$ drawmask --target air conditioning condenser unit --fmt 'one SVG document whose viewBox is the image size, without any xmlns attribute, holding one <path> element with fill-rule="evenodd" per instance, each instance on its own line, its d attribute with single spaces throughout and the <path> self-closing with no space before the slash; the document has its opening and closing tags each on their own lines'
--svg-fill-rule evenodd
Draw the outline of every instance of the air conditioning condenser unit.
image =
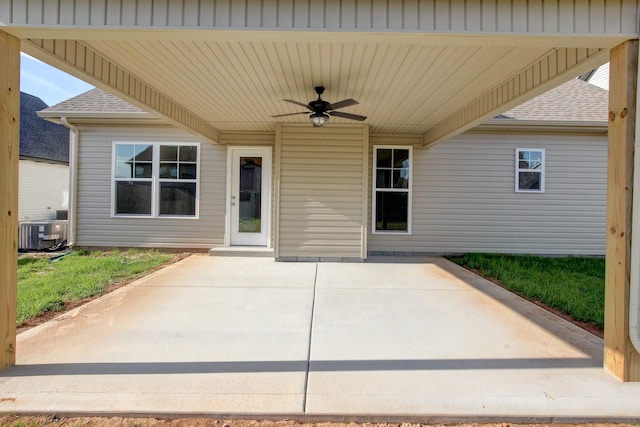
<svg viewBox="0 0 640 427">
<path fill-rule="evenodd" d="M 19 251 L 33 251 L 49 249 L 58 245 L 62 242 L 67 240 L 68 221 L 64 220 L 51 220 L 47 221 L 37 221 L 21 222 L 19 226 Z"/>
</svg>

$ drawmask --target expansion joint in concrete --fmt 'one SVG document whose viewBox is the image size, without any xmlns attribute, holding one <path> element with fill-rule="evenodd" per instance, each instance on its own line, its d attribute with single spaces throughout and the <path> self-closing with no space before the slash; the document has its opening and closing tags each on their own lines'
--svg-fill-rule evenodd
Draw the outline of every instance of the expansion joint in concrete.
<svg viewBox="0 0 640 427">
<path fill-rule="evenodd" d="M 306 370 L 304 386 L 303 395 L 303 400 L 302 405 L 303 413 L 307 413 L 307 398 L 309 379 L 311 358 L 313 331 L 314 318 L 315 312 L 316 294 L 318 274 L 318 263 L 316 263 L 315 268 L 312 301 L 310 322 L 309 331 L 308 351 L 307 356 L 307 366 Z"/>
</svg>

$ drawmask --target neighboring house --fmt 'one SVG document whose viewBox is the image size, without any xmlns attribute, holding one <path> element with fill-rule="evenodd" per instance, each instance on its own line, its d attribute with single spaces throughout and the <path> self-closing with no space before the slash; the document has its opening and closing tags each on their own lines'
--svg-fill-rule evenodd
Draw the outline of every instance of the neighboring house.
<svg viewBox="0 0 640 427">
<path fill-rule="evenodd" d="M 608 90 L 609 86 L 609 63 L 606 63 L 595 69 L 583 74 L 579 77 L 580 79 L 590 83 L 601 88 Z"/>
<path fill-rule="evenodd" d="M 608 92 L 576 78 L 477 127 L 432 148 L 422 148 L 421 135 L 369 134 L 367 125 L 327 125 L 317 129 L 308 124 L 279 124 L 275 132 L 223 132 L 218 145 L 205 142 L 97 88 L 38 113 L 52 122 L 64 117 L 77 126 L 79 146 L 77 233 L 78 246 L 127 246 L 181 248 L 204 248 L 251 245 L 275 248 L 278 260 L 316 258 L 364 259 L 369 254 L 452 253 L 473 251 L 512 253 L 604 255 L 607 178 L 607 112 Z M 315 183 L 322 188 L 311 194 L 304 189 Z M 361 239 L 361 222 L 367 226 L 366 239 Z"/>
<path fill-rule="evenodd" d="M 57 211 L 67 210 L 69 198 L 69 162 L 68 158 L 69 140 L 69 130 L 63 126 L 46 121 L 38 116 L 36 112 L 49 107 L 39 98 L 22 92 L 20 99 L 21 103 L 19 179 L 19 221 L 38 221 L 55 219 Z"/>
</svg>

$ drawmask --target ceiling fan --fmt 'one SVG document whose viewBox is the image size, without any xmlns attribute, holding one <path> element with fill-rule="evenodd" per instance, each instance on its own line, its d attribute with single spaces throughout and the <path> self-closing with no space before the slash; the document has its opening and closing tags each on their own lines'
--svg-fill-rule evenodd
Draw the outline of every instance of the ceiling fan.
<svg viewBox="0 0 640 427">
<path fill-rule="evenodd" d="M 307 108 L 311 113 L 310 115 L 308 111 L 275 115 L 270 117 L 279 117 L 303 114 L 308 114 L 312 122 L 314 127 L 320 127 L 332 116 L 360 121 L 364 121 L 367 117 L 359 115 L 337 111 L 339 109 L 360 104 L 355 99 L 347 99 L 334 103 L 330 103 L 321 99 L 321 96 L 324 92 L 325 88 L 322 86 L 315 87 L 315 91 L 318 95 L 318 99 L 310 101 L 308 104 L 290 99 L 284 99 L 282 100 L 288 102 Z"/>
</svg>

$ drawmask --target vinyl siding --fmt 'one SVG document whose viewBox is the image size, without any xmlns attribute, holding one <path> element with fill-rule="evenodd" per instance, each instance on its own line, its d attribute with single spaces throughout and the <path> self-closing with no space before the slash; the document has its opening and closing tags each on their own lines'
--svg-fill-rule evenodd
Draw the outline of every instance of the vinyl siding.
<svg viewBox="0 0 640 427">
<path fill-rule="evenodd" d="M 309 126 L 283 125 L 276 158 L 280 158 L 279 178 L 278 239 L 278 258 L 365 258 L 365 242 L 364 229 L 366 222 L 363 209 L 366 204 L 366 164 L 364 156 L 367 139 L 367 128 L 363 126 L 342 126 L 315 128 Z"/>
<path fill-rule="evenodd" d="M 69 166 L 29 160 L 19 160 L 19 221 L 32 221 L 51 220 L 56 218 L 56 210 L 68 210 L 69 194 Z"/>
<path fill-rule="evenodd" d="M 589 33 L 596 35 L 623 34 L 634 36 L 638 30 L 638 2 L 634 0 L 577 2 L 557 0 L 553 1 L 504 1 L 486 0 L 467 2 L 456 0 L 349 0 L 341 1 L 291 0 L 235 1 L 231 0 L 117 1 L 66 0 L 61 2 L 46 0 L 14 1 L 0 2 L 0 22 L 13 26 L 27 25 L 94 27 L 193 28 L 217 28 L 327 30 L 421 31 L 443 33 L 502 33 L 579 35 Z"/>
<path fill-rule="evenodd" d="M 429 149 L 413 149 L 413 193 L 412 234 L 408 236 L 372 234 L 369 229 L 369 253 L 394 252 L 456 253 L 465 252 L 517 253 L 538 254 L 604 255 L 605 249 L 607 170 L 607 136 L 584 135 L 522 134 L 518 135 L 467 133 Z M 546 149 L 545 193 L 515 193 L 515 148 L 542 148 Z M 371 145 L 402 143 L 389 137 L 372 137 Z M 372 149 L 368 156 L 372 163 Z"/>
<path fill-rule="evenodd" d="M 275 145 L 275 134 L 272 132 L 223 132 L 220 136 L 220 144 L 238 146 L 246 145 L 251 146 L 271 146 Z"/>
<path fill-rule="evenodd" d="M 278 258 L 361 258 L 368 245 L 368 253 L 395 252 L 453 253 L 470 251 L 513 253 L 603 255 L 605 245 L 606 181 L 606 138 L 602 136 L 570 134 L 509 134 L 468 133 L 429 149 L 421 149 L 422 136 L 400 135 L 372 135 L 369 142 L 365 126 L 330 126 L 319 129 L 303 125 L 282 125 L 276 139 L 274 192 L 278 197 L 274 216 Z M 201 143 L 200 215 L 198 219 L 111 218 L 111 176 L 112 140 L 168 142 L 196 141 L 190 134 L 170 127 L 92 127 L 81 127 L 79 183 L 78 188 L 78 246 L 121 246 L 206 248 L 224 245 L 225 190 L 226 186 L 226 147 Z M 372 145 L 413 145 L 413 188 L 412 235 L 370 234 Z M 515 193 L 515 148 L 544 148 L 546 152 L 546 192 L 541 194 Z M 369 145 L 368 159 L 363 159 L 364 143 Z M 240 144 L 243 138 L 234 138 L 233 145 Z M 246 144 L 260 145 L 257 139 Z M 361 235 L 364 226 L 369 236 Z"/>
<path fill-rule="evenodd" d="M 214 145 L 207 142 L 200 142 L 199 218 L 195 219 L 145 218 L 133 218 L 111 217 L 111 183 L 112 141 L 186 142 L 199 142 L 189 133 L 170 127 L 126 127 L 93 126 L 80 128 L 79 158 L 77 246 L 104 246 L 178 248 L 207 248 L 224 245 L 225 219 L 226 164 L 226 147 Z"/>
</svg>

